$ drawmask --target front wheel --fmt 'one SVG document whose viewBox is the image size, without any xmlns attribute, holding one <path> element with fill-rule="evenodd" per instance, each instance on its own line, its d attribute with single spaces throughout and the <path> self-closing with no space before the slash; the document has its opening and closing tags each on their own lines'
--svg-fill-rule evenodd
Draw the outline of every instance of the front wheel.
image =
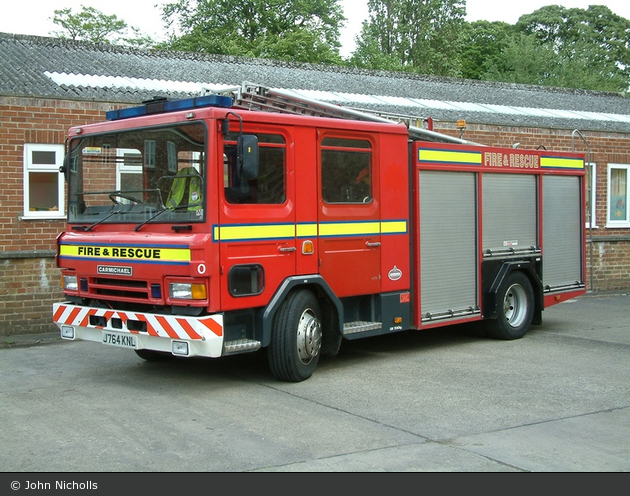
<svg viewBox="0 0 630 496">
<path fill-rule="evenodd" d="M 530 281 L 523 272 L 514 272 L 507 276 L 497 292 L 497 318 L 484 321 L 484 327 L 488 336 L 497 339 L 509 340 L 521 338 L 528 330 L 532 322 L 534 310 L 534 295 Z"/>
<path fill-rule="evenodd" d="M 313 373 L 319 360 L 322 342 L 321 312 L 319 303 L 313 292 L 306 290 L 298 290 L 289 294 L 278 310 L 274 319 L 274 326 L 270 344 L 268 350 L 269 365 L 272 373 L 277 379 L 288 382 L 299 382 L 309 378 Z"/>
</svg>

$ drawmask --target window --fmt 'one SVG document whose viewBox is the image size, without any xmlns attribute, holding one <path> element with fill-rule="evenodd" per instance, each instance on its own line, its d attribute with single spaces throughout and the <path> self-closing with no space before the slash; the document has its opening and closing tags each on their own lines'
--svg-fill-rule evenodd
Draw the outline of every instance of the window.
<svg viewBox="0 0 630 496">
<path fill-rule="evenodd" d="M 372 182 L 371 149 L 370 143 L 365 140 L 334 138 L 323 138 L 322 143 L 321 157 L 322 191 L 323 200 L 328 203 L 370 203 L 372 199 Z"/>
<path fill-rule="evenodd" d="M 128 149 L 116 149 L 116 189 L 124 191 L 141 191 L 143 187 L 142 163 L 142 156 L 138 150 Z M 126 198 L 120 198 L 119 201 L 124 204 L 130 203 L 130 200 Z"/>
<path fill-rule="evenodd" d="M 63 163 L 64 151 L 63 145 L 24 144 L 24 218 L 64 218 L 64 179 L 60 169 Z"/>
<path fill-rule="evenodd" d="M 608 179 L 607 227 L 630 227 L 630 220 L 628 206 L 628 173 L 630 169 L 630 165 L 626 164 L 609 164 Z"/>
<path fill-rule="evenodd" d="M 232 204 L 283 204 L 286 200 L 285 170 L 286 154 L 286 141 L 281 135 L 259 133 L 257 136 L 259 144 L 259 172 L 257 178 L 249 180 L 241 177 L 237 165 L 236 134 L 232 133 L 226 137 L 224 149 L 224 189 L 226 200 Z"/>
<path fill-rule="evenodd" d="M 201 222 L 205 220 L 204 208 L 206 127 L 201 123 L 196 122 L 151 128 L 127 129 L 94 135 L 78 135 L 69 142 L 70 167 L 67 179 L 68 197 L 68 219 L 70 223 L 86 223 L 104 228 L 106 224 L 131 223 L 141 227 L 147 224 L 172 224 L 184 222 Z"/>
<path fill-rule="evenodd" d="M 586 227 L 597 227 L 596 208 L 596 163 L 587 163 L 585 167 L 586 177 L 585 175 L 586 187 Z"/>
<path fill-rule="evenodd" d="M 153 169 L 156 165 L 156 140 L 145 140 L 144 146 L 145 150 L 145 167 Z"/>
</svg>

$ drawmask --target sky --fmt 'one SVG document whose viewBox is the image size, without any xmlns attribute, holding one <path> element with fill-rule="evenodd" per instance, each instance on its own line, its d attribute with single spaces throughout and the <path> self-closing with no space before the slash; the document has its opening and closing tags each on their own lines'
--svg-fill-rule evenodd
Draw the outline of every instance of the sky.
<svg viewBox="0 0 630 496">
<path fill-rule="evenodd" d="M 17 0 L 3 2 L 2 14 L 0 18 L 0 32 L 44 36 L 50 36 L 52 32 L 60 28 L 52 22 L 55 10 L 71 8 L 74 13 L 78 13 L 83 5 L 93 7 L 107 15 L 115 15 L 131 26 L 139 28 L 142 33 L 149 35 L 156 40 L 163 40 L 165 31 L 162 22 L 160 5 L 171 2 L 164 0 Z M 546 5 L 560 5 L 570 8 L 580 8 L 585 9 L 591 4 L 608 6 L 610 10 L 626 19 L 630 19 L 630 0 L 531 0 L 514 3 L 503 0 L 467 0 L 467 21 L 472 22 L 477 20 L 500 21 L 515 24 L 521 15 L 528 14 Z M 342 56 L 347 57 L 354 49 L 354 38 L 360 32 L 362 21 L 368 17 L 367 0 L 341 0 L 348 21 L 341 34 Z"/>
</svg>

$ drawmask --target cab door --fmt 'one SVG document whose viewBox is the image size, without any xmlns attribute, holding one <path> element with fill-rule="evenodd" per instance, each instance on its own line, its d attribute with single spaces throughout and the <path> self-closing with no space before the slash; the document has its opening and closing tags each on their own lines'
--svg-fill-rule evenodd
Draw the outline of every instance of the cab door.
<svg viewBox="0 0 630 496">
<path fill-rule="evenodd" d="M 375 152 L 376 142 L 372 135 L 328 130 L 320 130 L 318 137 L 319 175 L 320 179 L 318 219 L 319 271 L 338 297 L 364 294 L 379 293 L 381 286 L 381 245 L 378 171 L 379 167 Z"/>
<path fill-rule="evenodd" d="M 222 310 L 249 308 L 266 305 L 285 277 L 296 274 L 296 225 L 293 147 L 287 145 L 293 142 L 293 129 L 289 127 L 255 125 L 255 130 L 250 130 L 246 124 L 243 132 L 247 135 L 256 135 L 258 139 L 259 170 L 256 178 L 244 178 L 239 173 L 236 142 L 237 133 L 231 132 L 224 140 L 223 152 L 222 197 L 220 202 L 219 223 L 213 230 L 213 240 L 219 243 L 219 254 L 221 270 Z"/>
</svg>

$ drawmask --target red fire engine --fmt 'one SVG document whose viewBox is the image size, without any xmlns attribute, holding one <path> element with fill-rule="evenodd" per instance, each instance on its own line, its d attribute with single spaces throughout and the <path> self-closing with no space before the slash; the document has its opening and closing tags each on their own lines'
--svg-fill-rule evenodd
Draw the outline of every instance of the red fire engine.
<svg viewBox="0 0 630 496">
<path fill-rule="evenodd" d="M 541 324 L 544 308 L 585 293 L 584 157 L 578 154 L 484 146 L 381 117 L 246 83 L 235 92 L 176 101 L 156 100 L 140 106 L 108 112 L 107 122 L 70 128 L 64 168 L 68 187 L 68 229 L 58 236 L 57 263 L 61 270 L 65 302 L 54 304 L 53 317 L 64 339 L 93 341 L 132 349 L 146 361 L 170 356 L 217 357 L 266 349 L 272 374 L 281 381 L 302 381 L 312 376 L 321 355 L 335 356 L 344 340 L 481 321 L 490 338 L 520 339 L 532 324 Z"/>
</svg>

